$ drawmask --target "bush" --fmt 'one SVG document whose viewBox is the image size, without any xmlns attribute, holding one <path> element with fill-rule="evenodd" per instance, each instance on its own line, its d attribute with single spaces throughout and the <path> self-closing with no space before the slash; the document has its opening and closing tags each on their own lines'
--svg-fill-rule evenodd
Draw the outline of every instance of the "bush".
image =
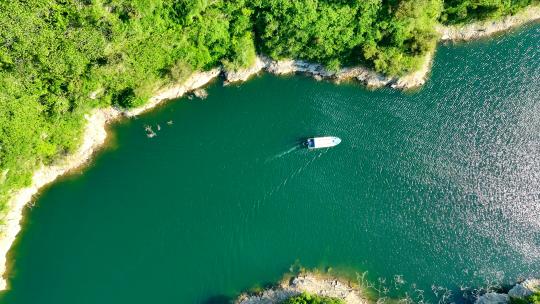
<svg viewBox="0 0 540 304">
<path fill-rule="evenodd" d="M 284 304 L 346 304 L 343 300 L 335 298 L 325 297 L 304 293 L 301 294 L 290 298 L 281 303 Z"/>
<path fill-rule="evenodd" d="M 511 304 L 540 304 L 540 292 L 536 292 L 531 295 L 525 298 L 519 298 L 511 297 L 510 300 Z"/>
<path fill-rule="evenodd" d="M 536 304 L 540 304 L 540 292 L 537 292 L 533 294 L 528 297 L 527 298 L 529 302 L 529 303 Z"/>
</svg>

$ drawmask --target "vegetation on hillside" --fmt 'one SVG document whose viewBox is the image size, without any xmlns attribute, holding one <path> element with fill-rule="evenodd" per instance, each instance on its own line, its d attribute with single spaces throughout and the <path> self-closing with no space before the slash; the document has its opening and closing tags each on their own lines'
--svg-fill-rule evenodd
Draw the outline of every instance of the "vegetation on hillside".
<svg viewBox="0 0 540 304">
<path fill-rule="evenodd" d="M 49 164 L 77 148 L 80 143 L 85 113 L 94 108 L 112 106 L 128 108 L 141 105 L 161 86 L 186 79 L 194 71 L 222 65 L 229 69 L 236 69 L 250 65 L 259 51 L 275 58 L 291 57 L 321 62 L 333 70 L 345 65 L 362 63 L 388 75 L 399 75 L 417 69 L 424 55 L 435 47 L 436 35 L 434 28 L 440 17 L 447 24 L 510 13 L 537 0 L 444 0 L 387 0 L 91 0 L 13 0 L 0 2 L 0 208 L 4 208 L 10 191 L 30 184 L 32 171 L 43 164 Z"/>
<path fill-rule="evenodd" d="M 289 298 L 282 302 L 281 304 L 342 304 L 346 303 L 343 300 L 335 298 L 325 297 L 304 293 L 300 294 L 300 295 Z"/>
<path fill-rule="evenodd" d="M 61 0 L 15 0 L 0 2 L 0 202 L 5 202 L 10 190 L 30 184 L 32 171 L 39 165 L 52 163 L 57 157 L 71 152 L 78 147 L 84 122 L 83 114 L 92 108 L 109 106 L 132 107 L 142 104 L 161 84 L 186 79 L 194 70 L 207 69 L 224 61 L 232 68 L 250 64 L 255 55 L 251 16 L 252 12 L 243 0 L 226 1 L 184 0 L 171 1 L 153 0 L 107 0 L 103 1 Z"/>
<path fill-rule="evenodd" d="M 527 6 L 540 4 L 540 1 L 536 0 L 444 0 L 444 10 L 441 18 L 441 22 L 450 24 L 461 23 L 478 20 L 493 19 L 503 16 L 516 13 L 521 9 Z"/>
<path fill-rule="evenodd" d="M 510 303 L 513 304 L 540 304 L 540 291 L 537 291 L 531 295 L 524 298 L 520 298 L 510 297 Z"/>
<path fill-rule="evenodd" d="M 295 57 L 324 63 L 331 69 L 338 69 L 341 65 L 363 62 L 374 67 L 378 71 L 386 74 L 397 75 L 417 69 L 425 53 L 434 48 L 436 40 L 435 25 L 442 9 L 442 2 L 438 0 L 404 0 L 400 1 L 356 0 L 343 1 L 315 0 L 294 1 L 284 0 L 253 0 L 256 10 L 255 26 L 261 51 L 274 58 Z"/>
</svg>

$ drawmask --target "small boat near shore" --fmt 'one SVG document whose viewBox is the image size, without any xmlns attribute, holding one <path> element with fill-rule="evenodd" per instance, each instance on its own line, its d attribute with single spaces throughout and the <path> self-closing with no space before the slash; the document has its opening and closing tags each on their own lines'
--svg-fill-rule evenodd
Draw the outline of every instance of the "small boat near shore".
<svg viewBox="0 0 540 304">
<path fill-rule="evenodd" d="M 308 149 L 312 149 L 325 148 L 333 147 L 337 145 L 341 142 L 341 139 L 337 137 L 331 136 L 326 136 L 324 137 L 317 137 L 309 138 L 305 141 L 305 145 L 306 145 Z"/>
</svg>

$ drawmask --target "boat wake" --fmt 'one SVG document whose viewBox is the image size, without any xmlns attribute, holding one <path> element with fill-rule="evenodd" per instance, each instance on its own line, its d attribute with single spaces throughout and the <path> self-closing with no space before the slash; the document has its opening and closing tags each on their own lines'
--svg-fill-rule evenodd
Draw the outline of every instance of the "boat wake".
<svg viewBox="0 0 540 304">
<path fill-rule="evenodd" d="M 302 146 L 298 144 L 285 151 L 283 151 L 267 159 L 265 162 L 266 163 L 270 162 L 274 160 L 279 159 L 301 148 Z"/>
<path fill-rule="evenodd" d="M 305 163 L 295 170 L 284 179 L 277 185 L 273 187 L 270 191 L 266 192 L 263 197 L 257 201 L 256 207 L 258 208 L 261 202 L 263 202 L 267 200 L 275 194 L 283 189 L 286 185 L 289 182 L 295 178 L 301 173 L 318 159 L 322 156 L 328 152 L 328 149 L 324 149 L 317 153 Z M 300 148 L 302 146 L 297 146 L 289 150 L 277 155 L 281 155 L 281 157 L 294 151 Z"/>
</svg>

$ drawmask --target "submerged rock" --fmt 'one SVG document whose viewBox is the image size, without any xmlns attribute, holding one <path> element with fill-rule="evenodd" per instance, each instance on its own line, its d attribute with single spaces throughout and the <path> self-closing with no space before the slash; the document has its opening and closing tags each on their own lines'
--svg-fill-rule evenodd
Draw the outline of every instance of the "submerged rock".
<svg viewBox="0 0 540 304">
<path fill-rule="evenodd" d="M 202 89 L 197 89 L 193 91 L 193 95 L 198 98 L 202 99 L 206 99 L 208 96 L 208 94 L 206 90 L 201 88 Z"/>
</svg>

